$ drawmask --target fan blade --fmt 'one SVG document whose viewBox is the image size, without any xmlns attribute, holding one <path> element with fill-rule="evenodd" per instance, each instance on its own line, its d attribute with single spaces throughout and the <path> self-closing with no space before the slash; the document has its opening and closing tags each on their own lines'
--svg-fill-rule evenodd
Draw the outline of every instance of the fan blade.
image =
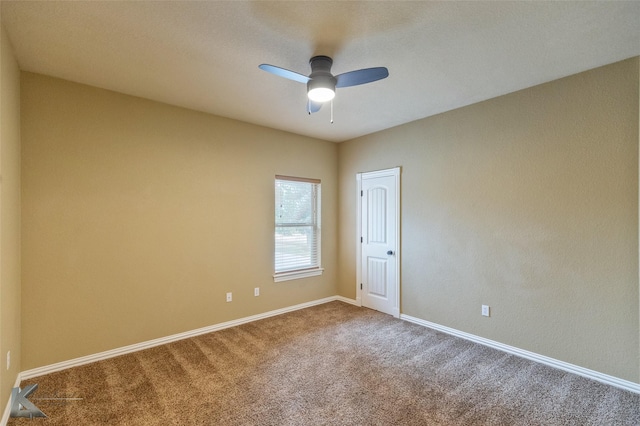
<svg viewBox="0 0 640 426">
<path fill-rule="evenodd" d="M 282 77 L 302 83 L 307 83 L 310 79 L 310 78 L 301 74 L 282 68 L 267 64 L 262 64 L 258 67 L 263 70 L 276 75 Z"/>
<path fill-rule="evenodd" d="M 309 114 L 317 112 L 321 109 L 322 105 L 322 103 L 318 102 L 313 102 L 315 101 L 308 100 L 307 105 L 307 111 Z"/>
<path fill-rule="evenodd" d="M 336 84 L 336 88 L 349 87 L 373 82 L 388 77 L 389 73 L 387 68 L 383 67 L 377 67 L 375 68 L 362 69 L 341 74 L 336 76 L 337 83 Z"/>
</svg>

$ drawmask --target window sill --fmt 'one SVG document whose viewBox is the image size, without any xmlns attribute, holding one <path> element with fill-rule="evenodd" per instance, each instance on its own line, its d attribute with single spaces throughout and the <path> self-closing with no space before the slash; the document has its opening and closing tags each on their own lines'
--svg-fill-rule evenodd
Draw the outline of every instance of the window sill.
<svg viewBox="0 0 640 426">
<path fill-rule="evenodd" d="M 298 271 L 285 272 L 276 274 L 273 274 L 274 282 L 279 282 L 298 279 L 322 275 L 324 268 L 318 268 L 318 269 Z"/>
</svg>

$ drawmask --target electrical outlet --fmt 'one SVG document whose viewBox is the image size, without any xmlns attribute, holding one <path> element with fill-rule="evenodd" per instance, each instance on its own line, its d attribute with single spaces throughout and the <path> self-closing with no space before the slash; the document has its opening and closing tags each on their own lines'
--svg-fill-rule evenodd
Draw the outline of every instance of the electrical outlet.
<svg viewBox="0 0 640 426">
<path fill-rule="evenodd" d="M 487 305 L 482 305 L 482 316 L 490 317 L 490 307 Z"/>
<path fill-rule="evenodd" d="M 10 368 L 11 359 L 11 355 L 10 351 L 8 351 L 6 357 L 6 367 L 8 371 Z"/>
<path fill-rule="evenodd" d="M 254 289 L 254 296 L 259 296 L 260 294 L 260 289 L 261 288 L 257 287 L 255 288 Z"/>
<path fill-rule="evenodd" d="M 226 300 L 227 302 L 231 302 L 232 300 L 232 294 L 233 293 L 230 292 L 226 293 Z"/>
</svg>

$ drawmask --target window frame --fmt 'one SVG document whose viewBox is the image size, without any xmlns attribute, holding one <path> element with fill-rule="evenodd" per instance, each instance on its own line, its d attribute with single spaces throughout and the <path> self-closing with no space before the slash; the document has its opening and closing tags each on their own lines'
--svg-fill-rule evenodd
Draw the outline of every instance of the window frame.
<svg viewBox="0 0 640 426">
<path fill-rule="evenodd" d="M 273 267 L 274 272 L 273 276 L 274 282 L 278 282 L 298 279 L 322 275 L 324 268 L 322 268 L 321 255 L 321 180 L 280 175 L 276 175 L 274 181 L 274 246 Z M 284 226 L 313 226 L 313 231 L 315 235 L 315 239 L 316 245 L 315 249 L 317 261 L 315 265 L 307 268 L 277 270 L 277 265 L 276 250 L 279 243 L 277 236 L 277 230 Z M 304 182 L 312 184 L 313 192 L 313 213 L 312 224 L 293 224 L 283 225 L 278 223 L 278 218 L 275 212 L 277 208 L 278 194 L 278 181 Z"/>
</svg>

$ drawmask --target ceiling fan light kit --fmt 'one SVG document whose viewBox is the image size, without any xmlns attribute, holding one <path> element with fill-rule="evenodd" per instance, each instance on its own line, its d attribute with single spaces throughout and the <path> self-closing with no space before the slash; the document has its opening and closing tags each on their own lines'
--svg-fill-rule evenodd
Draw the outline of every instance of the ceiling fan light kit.
<svg viewBox="0 0 640 426">
<path fill-rule="evenodd" d="M 330 57 L 321 55 L 312 57 L 309 62 L 312 71 L 308 77 L 298 73 L 268 64 L 260 64 L 259 68 L 272 74 L 302 83 L 307 83 L 307 95 L 309 100 L 307 103 L 307 110 L 309 114 L 317 112 L 325 102 L 332 101 L 335 96 L 336 88 L 349 87 L 368 83 L 386 78 L 389 74 L 387 68 L 381 67 L 363 69 L 352 71 L 334 76 L 330 73 L 333 61 Z"/>
<path fill-rule="evenodd" d="M 332 100 L 335 96 L 335 78 L 333 83 L 333 85 L 331 81 L 324 81 L 317 79 L 312 79 L 307 84 L 307 93 L 308 97 L 311 101 L 323 103 Z"/>
</svg>

